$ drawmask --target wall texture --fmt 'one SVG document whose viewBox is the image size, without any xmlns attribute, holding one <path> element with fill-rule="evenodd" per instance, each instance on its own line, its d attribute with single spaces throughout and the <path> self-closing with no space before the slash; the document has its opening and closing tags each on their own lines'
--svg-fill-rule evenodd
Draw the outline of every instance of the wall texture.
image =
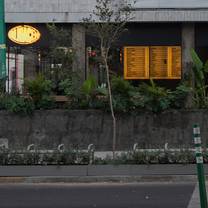
<svg viewBox="0 0 208 208">
<path fill-rule="evenodd" d="M 83 18 L 89 17 L 90 13 L 93 11 L 96 1 L 97 0 L 5 0 L 6 22 L 9 23 L 35 23 L 58 22 L 75 23 L 79 22 L 83 22 Z M 188 22 L 197 21 L 208 21 L 208 0 L 176 0 L 172 1 L 164 0 L 138 0 L 133 6 L 135 10 L 133 13 L 133 17 L 132 21 L 145 22 L 183 22 L 190 21 Z M 119 2 L 122 0 L 116 0 L 114 2 Z M 133 0 L 128 0 L 129 2 L 133 2 Z"/>
<path fill-rule="evenodd" d="M 9 141 L 9 148 L 26 148 L 28 145 L 33 143 L 38 145 L 40 149 L 51 149 L 56 148 L 59 144 L 63 143 L 68 147 L 75 147 L 86 148 L 88 144 L 93 143 L 97 150 L 111 150 L 112 143 L 111 138 L 112 133 L 111 126 L 111 119 L 110 115 L 99 111 L 74 111 L 55 110 L 51 111 L 36 111 L 32 117 L 22 117 L 2 111 L 0 113 L 0 138 L 7 138 Z M 132 148 L 133 144 L 137 142 L 141 148 L 149 148 L 164 147 L 165 142 L 168 142 L 170 147 L 175 147 L 192 146 L 192 125 L 198 122 L 201 125 L 202 139 L 205 145 L 207 141 L 208 129 L 208 111 L 171 111 L 157 115 L 142 113 L 136 116 L 126 115 L 117 115 L 118 121 L 118 135 L 117 144 L 118 150 L 124 150 Z"/>
</svg>

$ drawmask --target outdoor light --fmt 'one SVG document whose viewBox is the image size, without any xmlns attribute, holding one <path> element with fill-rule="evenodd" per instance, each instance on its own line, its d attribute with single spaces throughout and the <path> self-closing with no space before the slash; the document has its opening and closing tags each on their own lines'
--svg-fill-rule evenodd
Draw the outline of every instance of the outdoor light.
<svg viewBox="0 0 208 208">
<path fill-rule="evenodd" d="M 21 45 L 26 45 L 31 44 L 36 42 L 40 39 L 41 35 L 39 31 L 35 28 L 29 25 L 19 25 L 14 27 L 9 30 L 8 35 L 9 39 L 14 42 Z"/>
</svg>

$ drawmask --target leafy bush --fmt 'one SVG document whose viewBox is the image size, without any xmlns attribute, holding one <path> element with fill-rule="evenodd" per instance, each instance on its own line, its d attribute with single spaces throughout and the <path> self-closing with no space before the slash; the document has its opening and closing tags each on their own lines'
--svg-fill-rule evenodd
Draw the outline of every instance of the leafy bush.
<svg viewBox="0 0 208 208">
<path fill-rule="evenodd" d="M 144 106 L 143 99 L 143 98 L 138 90 L 138 88 L 134 87 L 129 81 L 125 80 L 121 77 L 113 77 L 111 81 L 112 86 L 113 98 L 113 104 L 115 111 L 122 112 L 127 112 L 131 110 L 134 110 L 142 108 Z"/>
<path fill-rule="evenodd" d="M 107 89 L 105 85 L 98 86 L 95 77 L 92 75 L 89 76 L 87 80 L 86 79 L 80 87 L 80 82 L 79 77 L 75 74 L 69 79 L 64 80 L 59 84 L 60 89 L 64 91 L 64 94 L 68 96 L 70 100 L 69 107 L 71 109 L 86 109 L 90 108 L 95 109 L 105 109 L 107 101 Z"/>
<path fill-rule="evenodd" d="M 97 87 L 97 82 L 94 76 L 90 75 L 84 82 L 81 89 L 82 89 L 82 92 L 86 97 L 87 98 L 91 97 Z"/>
<path fill-rule="evenodd" d="M 3 93 L 4 95 L 5 89 L 5 85 L 6 81 L 5 78 L 1 78 L 0 81 L 0 97 Z"/>
<path fill-rule="evenodd" d="M 4 96 L 0 96 L 0 110 L 5 110 L 5 101 Z"/>
<path fill-rule="evenodd" d="M 31 99 L 26 98 L 22 97 L 12 96 L 5 96 L 5 97 L 1 99 L 3 99 L 2 104 L 3 108 L 9 111 L 9 112 L 21 114 L 30 115 L 33 113 L 34 109 L 34 105 Z"/>
<path fill-rule="evenodd" d="M 34 102 L 36 108 L 39 109 L 43 108 L 44 109 L 51 109 L 54 104 L 53 100 L 50 97 L 51 92 L 52 88 L 52 84 L 50 80 L 46 80 L 43 75 L 39 74 L 34 80 L 26 80 L 25 83 L 25 87 L 29 94 L 32 98 Z"/>
<path fill-rule="evenodd" d="M 85 165 L 89 164 L 89 156 L 88 152 L 76 151 L 75 150 L 59 152 L 60 151 L 55 151 L 51 153 L 40 153 L 37 151 L 38 152 L 19 151 L 3 149 L 1 149 L 0 152 L 0 165 L 75 165 L 79 164 L 81 165 Z"/>
<path fill-rule="evenodd" d="M 55 101 L 53 97 L 52 99 L 52 97 L 47 95 L 43 95 L 41 99 L 36 103 L 36 109 L 52 109 L 56 107 Z"/>
<path fill-rule="evenodd" d="M 155 84 L 153 80 L 150 80 L 150 84 L 142 83 L 139 87 L 139 91 L 144 97 L 144 106 L 146 109 L 156 113 L 159 112 L 163 111 L 169 108 L 170 108 L 172 96 L 171 93 L 171 91 L 163 87 L 160 87 Z"/>
<path fill-rule="evenodd" d="M 122 164 L 191 164 L 195 163 L 195 153 L 191 151 L 187 150 L 183 150 L 174 152 L 170 151 L 161 151 L 157 150 L 159 151 L 150 152 L 146 151 L 140 152 L 141 151 L 135 152 L 128 152 L 120 154 L 121 155 L 116 155 L 115 160 L 111 157 L 107 156 L 107 157 L 103 159 L 99 158 L 95 158 L 94 164 L 113 164 L 117 165 Z M 208 162 L 207 158 L 207 154 L 206 152 L 204 153 L 205 157 L 204 162 Z"/>
<path fill-rule="evenodd" d="M 172 97 L 173 95 L 172 99 L 173 98 L 171 102 L 171 107 L 178 109 L 179 108 L 184 108 L 187 100 L 187 98 L 191 91 L 191 88 L 185 83 L 184 83 L 180 84 L 180 85 L 176 87 L 176 90 L 172 92 Z"/>
<path fill-rule="evenodd" d="M 202 62 L 200 58 L 197 54 L 194 49 L 191 50 L 191 54 L 193 62 L 194 65 L 192 69 L 193 69 L 195 85 L 194 88 L 194 102 L 197 108 L 207 108 L 208 106 L 208 92 L 207 90 L 208 86 L 207 82 L 208 66 L 208 59 L 205 64 Z"/>
<path fill-rule="evenodd" d="M 59 84 L 59 89 L 63 91 L 64 93 L 64 95 L 69 96 L 71 98 L 76 97 L 80 95 L 80 80 L 79 76 L 75 73 L 72 73 L 70 77 L 61 81 Z"/>
<path fill-rule="evenodd" d="M 113 93 L 115 94 L 119 94 L 123 95 L 128 96 L 130 91 L 132 91 L 134 88 L 130 83 L 129 81 L 125 80 L 121 77 L 118 77 L 114 76 L 111 81 L 111 85 Z"/>
</svg>

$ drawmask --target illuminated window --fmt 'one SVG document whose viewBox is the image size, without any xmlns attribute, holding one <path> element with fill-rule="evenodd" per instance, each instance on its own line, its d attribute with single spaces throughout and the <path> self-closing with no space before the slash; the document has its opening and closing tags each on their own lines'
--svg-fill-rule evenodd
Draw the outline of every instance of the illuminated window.
<svg viewBox="0 0 208 208">
<path fill-rule="evenodd" d="M 151 79 L 149 78 L 156 79 L 181 79 L 181 46 L 152 46 L 148 47 L 136 46 L 131 46 L 129 47 L 124 47 L 124 78 L 127 79 Z"/>
</svg>

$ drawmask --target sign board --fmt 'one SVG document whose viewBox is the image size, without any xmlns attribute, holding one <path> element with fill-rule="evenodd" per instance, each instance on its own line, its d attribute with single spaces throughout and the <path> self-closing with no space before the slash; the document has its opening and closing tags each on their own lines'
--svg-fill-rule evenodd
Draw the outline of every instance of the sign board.
<svg viewBox="0 0 208 208">
<path fill-rule="evenodd" d="M 8 35 L 9 39 L 14 42 L 21 45 L 26 45 L 31 44 L 36 42 L 40 39 L 41 35 L 39 31 L 35 28 L 31 26 L 27 25 L 19 25 L 14 27 L 9 30 Z"/>
<path fill-rule="evenodd" d="M 167 77 L 168 67 L 168 54 L 167 47 L 163 46 L 153 46 L 155 47 L 150 47 L 150 76 L 151 78 L 162 79 L 166 77 Z"/>
<path fill-rule="evenodd" d="M 169 64 L 168 62 L 169 67 L 168 72 L 168 77 L 172 78 L 173 79 L 180 79 L 181 77 L 182 60 L 181 57 L 182 57 L 181 48 L 180 46 L 175 46 L 173 47 L 168 47 L 168 56 Z"/>
<path fill-rule="evenodd" d="M 125 47 L 124 50 L 124 78 L 127 79 L 148 79 L 149 77 L 149 48 L 147 47 L 143 47 L 138 46 L 134 47 Z"/>
<path fill-rule="evenodd" d="M 181 79 L 181 71 L 182 67 L 181 54 L 181 46 L 152 46 L 148 47 L 136 46 L 132 46 L 130 47 L 124 47 L 124 78 L 127 79 L 151 79 L 149 78 L 156 79 Z"/>
</svg>

